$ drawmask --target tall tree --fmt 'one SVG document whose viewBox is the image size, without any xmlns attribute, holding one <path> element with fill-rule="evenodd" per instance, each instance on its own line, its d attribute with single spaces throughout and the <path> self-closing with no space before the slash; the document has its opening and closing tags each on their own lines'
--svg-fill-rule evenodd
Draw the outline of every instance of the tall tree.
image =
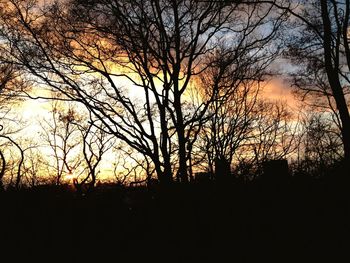
<svg viewBox="0 0 350 263">
<path fill-rule="evenodd" d="M 296 34 L 290 38 L 290 44 L 289 55 L 296 60 L 298 66 L 303 66 L 299 76 L 309 75 L 306 79 L 302 78 L 296 78 L 295 84 L 305 90 L 307 94 L 316 92 L 331 99 L 335 106 L 339 117 L 346 164 L 350 162 L 350 120 L 348 99 L 350 90 L 350 57 L 349 34 L 350 4 L 349 0 L 340 1 L 330 0 L 297 1 L 291 0 L 278 0 L 276 1 L 259 1 L 262 3 L 272 4 L 281 9 L 289 12 L 293 18 L 293 24 L 300 30 L 295 30 Z M 320 76 L 321 75 L 325 76 L 327 81 L 327 88 L 325 89 L 324 82 Z M 317 88 L 321 80 L 323 89 Z"/>
</svg>

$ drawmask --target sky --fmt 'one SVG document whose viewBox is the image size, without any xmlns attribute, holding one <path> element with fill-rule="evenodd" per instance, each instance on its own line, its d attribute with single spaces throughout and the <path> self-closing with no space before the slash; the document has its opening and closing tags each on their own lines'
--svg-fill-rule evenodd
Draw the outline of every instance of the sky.
<svg viewBox="0 0 350 263">
<path fill-rule="evenodd" d="M 39 124 L 44 118 L 48 119 L 50 116 L 49 112 L 50 106 L 50 102 L 40 99 L 35 100 L 31 99 L 26 99 L 18 108 L 17 113 L 26 124 L 25 128 L 19 134 L 25 138 L 31 138 L 35 141 L 40 141 L 40 133 L 43 131 Z M 281 100 L 288 104 L 291 107 L 295 107 L 297 102 L 292 93 L 292 90 L 284 80 L 280 78 L 274 78 L 265 85 L 262 93 L 262 97 L 273 100 Z M 101 180 L 111 179 L 113 176 L 113 167 L 117 161 L 115 155 L 111 150 L 105 155 L 101 164 L 100 173 Z M 71 174 L 66 176 L 65 180 L 69 180 L 73 179 L 75 175 Z M 51 152 L 42 148 L 43 153 L 49 154 Z M 138 96 L 134 92 L 131 96 Z"/>
<path fill-rule="evenodd" d="M 49 113 L 50 103 L 44 100 L 30 100 L 28 99 L 22 103 L 22 105 L 17 108 L 17 113 L 22 119 L 26 124 L 24 129 L 20 133 L 21 136 L 31 138 L 35 141 L 39 141 L 41 144 L 39 134 L 42 130 L 39 124 L 43 119 L 50 117 Z M 281 100 L 286 102 L 290 107 L 294 107 L 296 105 L 296 101 L 293 96 L 291 90 L 286 82 L 284 82 L 282 78 L 278 78 L 276 77 L 266 83 L 266 85 L 261 95 L 265 98 L 273 100 Z M 105 159 L 102 170 L 110 170 L 110 167 L 113 162 L 113 158 L 106 156 Z M 128 89 L 131 90 L 130 97 L 136 99 L 138 95 L 137 93 L 138 89 Z M 124 85 L 124 82 L 118 79 L 118 84 Z M 125 82 L 125 86 L 129 84 L 129 82 Z M 46 2 L 43 0 L 44 6 Z"/>
</svg>

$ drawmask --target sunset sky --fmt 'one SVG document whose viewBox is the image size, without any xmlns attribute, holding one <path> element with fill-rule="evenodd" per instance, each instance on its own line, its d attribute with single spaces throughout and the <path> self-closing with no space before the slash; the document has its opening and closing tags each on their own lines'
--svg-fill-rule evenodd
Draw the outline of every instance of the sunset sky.
<svg viewBox="0 0 350 263">
<path fill-rule="evenodd" d="M 48 146 L 45 146 L 48 142 L 43 142 L 40 134 L 43 134 L 43 129 L 39 124 L 45 119 L 49 120 L 51 116 L 49 112 L 51 107 L 51 102 L 43 99 L 25 99 L 21 104 L 16 107 L 16 115 L 20 116 L 25 126 L 18 136 L 23 139 L 25 138 L 31 140 L 36 144 L 40 145 L 41 152 L 48 157 L 53 153 Z M 287 103 L 289 107 L 294 108 L 298 102 L 292 93 L 292 90 L 284 80 L 280 78 L 275 78 L 263 85 L 262 96 L 270 100 L 282 101 Z M 113 180 L 114 176 L 113 172 L 118 161 L 115 154 L 111 149 L 104 156 L 99 169 L 100 172 L 99 177 L 100 180 Z M 70 181 L 78 175 L 73 173 L 65 176 L 64 179 L 68 182 L 72 182 Z M 118 167 L 116 171 L 123 172 L 124 167 Z M 133 160 L 129 159 L 130 164 L 129 167 L 133 165 Z M 137 91 L 133 96 L 137 97 Z M 125 86 L 128 83 L 124 83 Z"/>
<path fill-rule="evenodd" d="M 291 46 L 304 32 L 289 31 L 290 35 L 286 34 L 288 28 L 294 27 L 294 14 L 288 14 L 287 9 L 271 3 L 240 4 L 211 2 L 205 3 L 191 0 L 179 1 L 177 6 L 170 1 L 131 1 L 107 3 L 64 2 L 60 1 L 51 6 L 51 1 L 9 1 L 0 2 L 3 7 L 1 14 L 1 59 L 20 73 L 9 85 L 22 88 L 21 84 L 28 83 L 32 97 L 60 96 L 60 100 L 71 100 L 70 104 L 61 102 L 53 108 L 51 100 L 26 98 L 12 109 L 22 126 L 14 137 L 23 144 L 26 159 L 30 158 L 28 149 L 38 148 L 38 152 L 46 157 L 37 163 L 42 165 L 45 158 L 47 171 L 56 168 L 59 179 L 61 171 L 69 179 L 84 173 L 93 168 L 105 175 L 111 171 L 141 173 L 132 169 L 137 166 L 142 167 L 152 177 L 165 178 L 177 176 L 182 180 L 188 180 L 188 175 L 201 170 L 213 171 L 217 159 L 223 159 L 231 165 L 249 160 L 253 166 L 260 167 L 262 162 L 268 159 L 289 158 L 292 154 L 296 136 L 301 130 L 296 129 L 299 114 L 305 109 L 296 98 L 290 83 L 291 73 L 304 75 L 301 66 L 310 71 L 307 60 L 296 65 L 293 56 L 305 57 L 298 45 Z M 14 159 L 20 152 L 14 148 L 5 148 L 6 157 L 20 165 L 22 161 Z M 321 81 L 321 85 L 328 85 L 320 75 L 315 74 L 315 80 L 310 79 L 311 85 L 318 85 L 312 81 Z M 107 147 L 104 140 L 116 142 L 105 153 L 97 147 Z M 304 12 L 307 8 L 302 4 L 294 8 L 293 0 L 293 12 Z M 84 152 L 92 157 L 90 162 L 83 158 Z M 99 162 L 98 168 L 91 166 L 92 160 Z M 97 156 L 96 152 L 104 154 L 102 159 Z M 99 139 L 96 130 L 103 133 Z M 27 166 L 28 160 L 22 162 Z"/>
</svg>

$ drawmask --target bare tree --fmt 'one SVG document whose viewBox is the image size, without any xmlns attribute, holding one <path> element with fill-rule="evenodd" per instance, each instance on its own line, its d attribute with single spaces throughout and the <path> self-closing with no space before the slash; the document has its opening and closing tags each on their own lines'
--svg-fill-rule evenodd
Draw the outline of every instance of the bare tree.
<svg viewBox="0 0 350 263">
<path fill-rule="evenodd" d="M 35 1 L 21 1 L 11 0 L 6 2 L 5 22 L 2 26 L 2 34 L 9 45 L 2 50 L 17 63 L 25 67 L 35 80 L 65 94 L 67 98 L 81 102 L 104 126 L 104 130 L 125 142 L 132 148 L 152 161 L 159 180 L 166 183 L 171 181 L 175 173 L 182 182 L 188 181 L 188 168 L 191 157 L 191 151 L 201 129 L 209 105 L 218 98 L 218 88 L 214 86 L 198 105 L 188 105 L 192 102 L 186 98 L 186 93 L 192 88 L 196 88 L 196 81 L 208 70 L 219 65 L 221 58 L 216 56 L 215 51 L 220 43 L 227 42 L 227 54 L 239 55 L 242 50 L 260 58 L 271 56 L 270 51 L 264 49 L 266 43 L 275 36 L 284 15 L 283 11 L 271 19 L 272 6 L 263 9 L 257 4 L 243 2 L 201 1 L 190 0 L 180 1 L 139 0 L 125 1 L 100 0 L 92 1 L 70 1 L 63 6 L 57 3 L 42 11 Z M 128 87 L 121 87 L 125 82 Z"/>
<path fill-rule="evenodd" d="M 13 127 L 15 123 L 18 126 L 18 122 L 15 121 L 15 117 L 11 115 L 11 107 L 17 105 L 15 104 L 19 101 L 17 96 L 19 88 L 24 87 L 23 82 L 19 80 L 19 76 L 16 72 L 15 67 L 11 64 L 3 62 L 0 56 L 0 138 L 2 138 L 9 142 L 20 150 L 22 154 L 22 148 L 10 136 L 18 132 L 19 128 Z M 3 183 L 2 181 L 5 174 L 6 168 L 6 158 L 2 148 L 0 148 L 1 169 L 0 170 L 0 190 L 3 189 Z M 20 181 L 19 173 L 17 177 Z M 19 163 L 21 166 L 22 162 Z M 7 143 L 4 144 L 7 145 Z"/>
<path fill-rule="evenodd" d="M 344 154 L 343 149 L 341 134 L 337 126 L 335 125 L 333 120 L 328 113 L 310 111 L 306 113 L 302 123 L 302 134 L 301 143 L 298 152 L 298 158 L 296 161 L 295 171 L 319 176 L 325 173 L 327 169 L 342 159 Z"/>
<path fill-rule="evenodd" d="M 295 85 L 304 90 L 306 95 L 314 93 L 325 96 L 327 100 L 331 100 L 332 109 L 336 109 L 340 125 L 346 162 L 349 163 L 350 157 L 350 118 L 348 105 L 349 89 L 350 54 L 349 35 L 350 1 L 321 0 L 305 1 L 282 1 L 259 1 L 263 3 L 273 4 L 282 10 L 288 11 L 294 19 L 294 22 L 299 30 L 294 30 L 298 33 L 291 37 L 290 46 L 288 55 L 293 58 L 297 65 L 302 68 L 296 75 L 295 81 Z"/>
<path fill-rule="evenodd" d="M 263 100 L 257 97 L 257 90 L 251 89 L 248 93 L 247 89 L 240 87 L 246 92 L 245 96 L 237 91 L 237 100 L 232 99 L 225 102 L 217 111 L 213 116 L 213 119 L 208 122 L 208 127 L 203 130 L 203 136 L 199 142 L 205 142 L 200 148 L 199 153 L 204 153 L 208 156 L 205 160 L 211 174 L 224 175 L 216 173 L 222 173 L 229 174 L 231 167 L 235 169 L 236 173 L 247 176 L 259 172 L 262 165 L 265 161 L 285 158 L 291 154 L 295 153 L 299 146 L 299 122 L 296 115 L 294 115 L 281 103 Z"/>
<path fill-rule="evenodd" d="M 225 100 L 216 101 L 210 108 L 208 112 L 210 117 L 207 123 L 205 123 L 197 145 L 199 153 L 206 153 L 206 157 L 205 159 L 210 173 L 214 175 L 215 160 L 217 160 L 226 163 L 231 166 L 235 154 L 238 148 L 248 140 L 251 135 L 255 118 L 255 106 L 259 92 L 258 84 L 254 84 L 253 81 L 247 81 L 247 83 L 239 83 L 239 86 L 231 89 L 229 94 Z"/>
<path fill-rule="evenodd" d="M 277 160 L 285 158 L 291 153 L 295 152 L 299 145 L 298 137 L 299 129 L 299 121 L 295 115 L 286 107 L 284 102 L 259 101 L 256 110 L 256 117 L 254 121 L 254 128 L 253 135 L 248 142 L 248 148 L 250 148 L 255 166 L 260 169 L 263 162 L 270 160 Z"/>
<path fill-rule="evenodd" d="M 40 184 L 47 183 L 49 178 L 47 176 L 48 170 L 45 161 L 45 156 L 41 153 L 40 148 L 35 142 L 31 142 L 32 146 L 25 151 L 24 160 L 22 167 L 22 173 L 21 177 L 23 178 L 22 180 L 27 186 L 34 187 Z"/>
<path fill-rule="evenodd" d="M 84 161 L 81 165 L 85 166 L 86 170 L 82 173 L 83 179 L 79 181 L 79 177 L 74 179 L 74 184 L 78 191 L 81 192 L 84 185 L 88 186 L 88 191 L 93 189 L 95 187 L 97 176 L 99 172 L 97 170 L 102 160 L 104 154 L 111 149 L 114 143 L 113 138 L 108 134 L 103 131 L 97 121 L 93 120 L 90 115 L 90 120 L 85 123 L 75 123 L 73 120 L 73 124 L 77 126 L 79 130 L 81 135 L 82 153 Z"/>
<path fill-rule="evenodd" d="M 272 72 L 269 67 L 274 60 L 279 54 L 279 49 L 268 49 L 270 53 L 262 52 L 260 54 L 260 49 L 269 47 L 271 39 L 267 38 L 253 46 L 243 47 L 238 52 L 234 50 L 229 50 L 223 43 L 216 49 L 217 55 L 221 59 L 216 61 L 217 65 L 209 70 L 201 76 L 201 80 L 203 96 L 210 94 L 210 90 L 215 89 L 219 90 L 217 96 L 209 106 L 203 128 L 199 136 L 201 138 L 194 149 L 197 159 L 194 164 L 202 165 L 204 159 L 208 173 L 214 174 L 214 166 L 217 171 L 215 174 L 225 173 L 230 175 L 230 169 L 236 156 L 235 164 L 240 154 L 239 148 L 244 147 L 246 151 L 252 151 L 245 146 L 253 141 L 257 127 L 256 123 L 259 117 L 269 113 L 264 110 L 260 101 L 261 91 Z M 220 170 L 220 164 L 225 166 Z M 202 158 L 205 152 L 206 157 Z M 258 111 L 263 109 L 263 113 Z"/>
<path fill-rule="evenodd" d="M 33 146 L 24 146 L 25 140 L 19 140 L 18 138 L 20 133 L 22 129 L 20 119 L 16 120 L 15 116 L 10 114 L 10 110 L 6 110 L 1 117 L 0 132 L 0 137 L 1 141 L 0 150 L 1 165 L 0 176 L 0 188 L 3 188 L 3 179 L 11 161 L 12 169 L 16 171 L 15 180 L 15 188 L 19 189 L 21 185 L 22 174 L 21 174 L 24 161 L 24 153 Z M 8 156 L 3 152 L 7 150 L 11 153 L 12 156 Z M 13 159 L 9 162 L 7 162 L 6 158 Z M 18 152 L 14 153 L 13 151 Z"/>
<path fill-rule="evenodd" d="M 12 176 L 11 183 L 13 180 L 13 176 L 15 181 L 13 185 L 17 191 L 22 186 L 23 168 L 25 160 L 25 152 L 28 150 L 33 148 L 35 146 L 27 144 L 26 140 L 19 140 L 18 135 L 19 131 L 18 130 L 10 132 L 5 130 L 1 126 L 0 133 L 0 138 L 2 142 L 1 147 L 2 152 L 1 155 L 2 162 L 1 175 L 1 184 L 3 188 L 3 183 L 2 181 L 4 176 L 9 169 L 12 171 Z M 6 162 L 6 157 L 11 160 L 7 161 Z M 9 153 L 5 154 L 5 152 L 6 151 Z"/>
<path fill-rule="evenodd" d="M 78 127 L 73 123 L 78 121 L 79 116 L 73 108 L 72 106 L 65 108 L 57 101 L 52 101 L 51 104 L 52 107 L 50 111 L 51 117 L 52 118 L 43 120 L 40 124 L 43 130 L 41 135 L 48 148 L 51 152 L 49 156 L 53 158 L 47 160 L 47 164 L 55 173 L 55 184 L 60 185 L 64 176 L 75 176 L 80 173 L 79 166 L 81 165 L 82 159 L 78 148 L 81 143 L 79 131 Z"/>
</svg>

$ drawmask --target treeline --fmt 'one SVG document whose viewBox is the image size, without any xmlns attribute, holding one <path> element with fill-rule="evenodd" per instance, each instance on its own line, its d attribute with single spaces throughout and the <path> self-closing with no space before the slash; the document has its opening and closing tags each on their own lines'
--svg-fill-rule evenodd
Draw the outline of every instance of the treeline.
<svg viewBox="0 0 350 263">
<path fill-rule="evenodd" d="M 121 1 L 103 0 L 81 1 L 77 0 L 46 2 L 21 0 L 0 0 L 0 62 L 1 112 L 0 183 L 17 187 L 47 183 L 61 184 L 71 180 L 78 189 L 95 186 L 108 168 L 109 176 L 120 183 L 159 180 L 163 185 L 176 181 L 186 183 L 202 171 L 213 175 L 219 168 L 250 179 L 262 174 L 262 164 L 269 160 L 288 159 L 294 171 L 320 176 L 325 169 L 342 160 L 347 164 L 350 157 L 349 79 L 350 52 L 348 40 L 349 3 L 322 0 L 308 1 L 205 1 L 185 0 L 179 1 L 137 0 Z M 31 140 L 20 131 L 24 126 L 14 114 L 24 99 L 48 100 L 49 112 L 40 122 L 39 134 Z M 263 96 L 263 91 L 269 80 L 282 75 L 294 89 L 301 102 L 298 109 L 289 107 L 285 101 L 273 101 Z"/>
</svg>

